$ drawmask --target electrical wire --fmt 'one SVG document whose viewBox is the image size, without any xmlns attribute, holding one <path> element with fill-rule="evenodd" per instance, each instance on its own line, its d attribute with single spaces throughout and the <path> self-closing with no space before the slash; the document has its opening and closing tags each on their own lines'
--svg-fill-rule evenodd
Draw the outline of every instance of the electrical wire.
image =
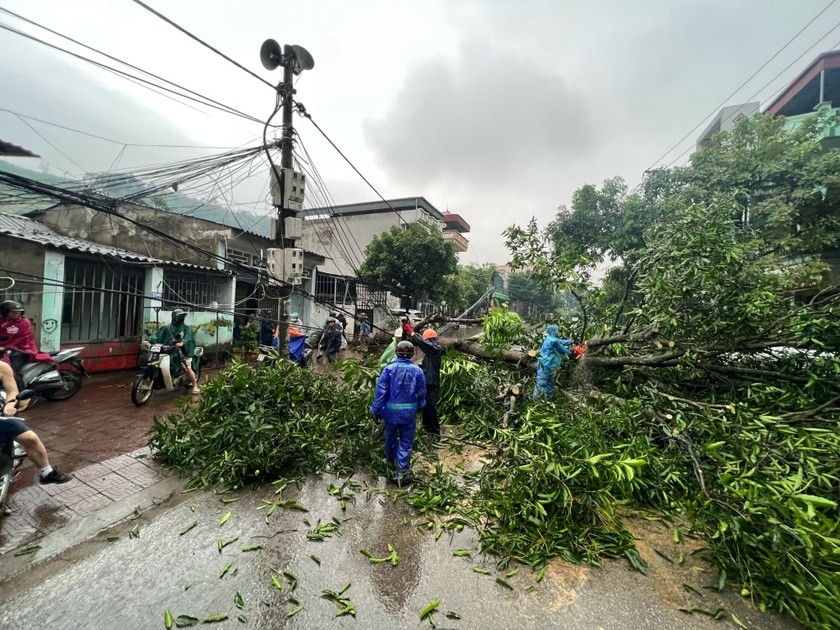
<svg viewBox="0 0 840 630">
<path fill-rule="evenodd" d="M 92 50 L 106 57 L 114 59 L 120 63 L 174 86 L 187 93 L 179 92 L 171 88 L 153 82 L 76 53 L 4 24 L 0 24 L 0 28 L 64 53 L 133 81 L 141 83 L 176 95 L 209 107 L 243 118 L 252 122 L 263 123 L 259 119 L 189 89 L 125 62 L 83 44 L 77 42 L 45 27 L 42 28 Z"/>
<path fill-rule="evenodd" d="M 798 38 L 802 33 L 831 7 L 835 4 L 836 0 L 832 0 L 820 11 L 803 27 L 792 37 L 748 78 L 743 82 L 715 108 L 694 127 L 661 156 L 652 163 L 646 170 L 651 170 L 662 160 L 683 142 L 699 129 L 710 117 L 715 115 L 727 102 L 753 79 L 771 62 Z M 778 77 L 782 73 L 778 73 L 771 81 Z M 745 102 L 749 102 L 753 97 L 751 97 Z"/>
<path fill-rule="evenodd" d="M 277 89 L 270 82 L 251 71 L 189 31 L 179 25 L 140 0 L 133 0 L 134 2 L 183 33 L 223 58 L 235 66 L 261 82 L 269 86 L 273 90 Z"/>
<path fill-rule="evenodd" d="M 373 185 L 338 147 L 333 141 L 314 120 L 311 115 L 302 103 L 296 101 L 295 106 L 301 116 L 307 119 L 319 132 L 357 174 L 373 191 L 398 217 L 403 224 L 408 225 L 408 223 L 402 216 L 380 192 Z"/>
<path fill-rule="evenodd" d="M 104 141 L 126 147 L 167 148 L 194 149 L 219 150 L 228 150 L 235 147 L 217 146 L 187 145 L 159 144 L 150 144 L 123 142 L 92 133 L 73 128 L 68 126 L 27 115 L 9 109 L 4 107 L 0 107 L 0 111 L 4 111 L 20 118 L 38 122 L 58 128 Z"/>
</svg>

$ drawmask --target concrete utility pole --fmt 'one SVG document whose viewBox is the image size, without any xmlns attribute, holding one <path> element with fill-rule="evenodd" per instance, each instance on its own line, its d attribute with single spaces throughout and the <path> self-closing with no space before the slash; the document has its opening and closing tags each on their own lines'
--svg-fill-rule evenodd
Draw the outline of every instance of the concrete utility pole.
<svg viewBox="0 0 840 630">
<path fill-rule="evenodd" d="M 302 219 L 296 215 L 303 209 L 304 187 L 304 176 L 293 171 L 293 114 L 294 76 L 314 67 L 314 60 L 307 50 L 300 46 L 287 44 L 282 49 L 274 39 L 269 39 L 261 46 L 260 55 L 263 66 L 270 70 L 283 65 L 283 80 L 277 87 L 278 98 L 283 97 L 281 149 L 281 161 L 279 169 L 273 167 L 271 172 L 273 204 L 277 207 L 277 219 L 274 238 L 276 249 L 269 253 L 269 267 L 273 274 L 280 282 L 276 289 L 278 300 L 278 350 L 284 357 L 289 355 L 289 299 L 292 293 L 292 285 L 300 282 L 303 270 L 303 251 L 297 247 L 297 239 L 301 238 Z"/>
<path fill-rule="evenodd" d="M 284 58 L 286 62 L 283 68 L 283 83 L 285 87 L 285 95 L 282 114 L 281 167 L 283 174 L 293 167 L 293 101 L 292 97 L 294 93 L 293 80 L 293 65 L 289 60 L 292 53 L 290 45 L 285 45 Z M 289 301 L 292 291 L 291 287 L 285 285 L 280 288 L 278 304 L 278 351 L 283 356 L 289 356 Z M 292 217 L 296 215 L 284 204 L 278 207 L 278 218 L 276 226 L 275 241 L 280 249 L 294 248 L 296 244 L 293 238 L 288 240 L 285 227 L 285 221 L 287 217 Z M 289 184 L 283 177 L 282 182 L 284 188 Z M 282 198 L 285 202 L 288 196 L 284 194 Z"/>
</svg>

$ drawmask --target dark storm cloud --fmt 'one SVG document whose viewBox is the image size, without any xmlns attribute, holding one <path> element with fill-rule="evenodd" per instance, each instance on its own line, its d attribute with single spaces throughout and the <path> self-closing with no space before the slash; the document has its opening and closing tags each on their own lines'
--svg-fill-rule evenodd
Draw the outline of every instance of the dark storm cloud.
<svg viewBox="0 0 840 630">
<path fill-rule="evenodd" d="M 527 59 L 506 52 L 484 41 L 472 40 L 461 45 L 455 60 L 438 57 L 410 72 L 385 117 L 365 122 L 364 130 L 366 139 L 373 149 L 381 166 L 394 179 L 421 186 L 442 178 L 485 184 L 512 170 L 521 171 L 531 164 L 544 168 L 559 164 L 562 160 L 591 150 L 593 142 L 592 124 L 582 99 L 560 76 L 538 69 Z"/>
</svg>

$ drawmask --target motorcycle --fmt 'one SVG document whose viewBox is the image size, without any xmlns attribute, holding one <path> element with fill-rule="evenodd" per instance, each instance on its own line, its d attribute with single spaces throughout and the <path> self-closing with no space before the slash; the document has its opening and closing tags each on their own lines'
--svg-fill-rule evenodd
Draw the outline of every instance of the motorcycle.
<svg viewBox="0 0 840 630">
<path fill-rule="evenodd" d="M 74 396 L 80 391 L 83 377 L 88 375 L 82 359 L 77 356 L 85 349 L 81 347 L 74 347 L 48 353 L 52 360 L 48 361 L 31 361 L 22 366 L 18 374 L 22 382 L 22 389 L 32 390 L 34 394 L 53 401 L 66 400 Z M 17 351 L 8 348 L 5 353 L 10 354 Z M 73 369 L 60 368 L 65 364 L 70 365 Z"/>
<path fill-rule="evenodd" d="M 301 337 L 295 337 L 290 340 L 289 353 L 289 359 L 301 367 L 305 368 L 312 364 L 311 363 L 314 348 L 306 335 Z M 259 345 L 259 353 L 256 360 L 260 363 L 272 363 L 279 355 L 276 348 L 272 346 Z"/>
<path fill-rule="evenodd" d="M 25 452 L 15 440 L 9 440 L 4 442 L 0 443 L 0 515 L 7 513 L 8 509 L 6 503 L 11 485 L 17 475 L 17 470 L 26 456 Z M 24 390 L 19 393 L 17 400 L 22 401 L 35 396 L 34 390 Z M 5 404 L 5 392 L 0 393 L 0 414 Z M 0 416 L 0 422 L 2 422 L 9 416 Z"/>
<path fill-rule="evenodd" d="M 149 347 L 147 356 L 141 360 L 142 372 L 135 378 L 131 392 L 131 400 L 135 406 L 141 406 L 147 403 L 155 390 L 164 389 L 171 392 L 177 388 L 186 388 L 191 386 L 189 379 L 185 371 L 181 369 L 179 373 L 173 376 L 171 369 L 171 354 L 177 347 L 173 345 L 153 344 Z M 193 369 L 198 380 L 201 374 L 201 367 L 200 360 L 204 353 L 204 347 L 196 347 L 193 354 Z"/>
</svg>

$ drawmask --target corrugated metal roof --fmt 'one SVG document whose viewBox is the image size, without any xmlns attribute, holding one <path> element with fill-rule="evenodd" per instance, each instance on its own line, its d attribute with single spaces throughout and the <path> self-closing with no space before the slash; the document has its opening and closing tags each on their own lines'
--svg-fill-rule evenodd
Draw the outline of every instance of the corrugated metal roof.
<svg viewBox="0 0 840 630">
<path fill-rule="evenodd" d="M 40 157 L 40 156 L 28 150 L 8 142 L 0 140 L 0 155 L 20 157 Z"/>
<path fill-rule="evenodd" d="M 226 273 L 220 269 L 173 261 L 168 261 L 147 256 L 119 248 L 100 244 L 78 238 L 63 236 L 42 223 L 19 215 L 14 215 L 0 212 L 0 235 L 5 235 L 61 249 L 133 262 L 139 264 L 171 266 Z"/>
</svg>

